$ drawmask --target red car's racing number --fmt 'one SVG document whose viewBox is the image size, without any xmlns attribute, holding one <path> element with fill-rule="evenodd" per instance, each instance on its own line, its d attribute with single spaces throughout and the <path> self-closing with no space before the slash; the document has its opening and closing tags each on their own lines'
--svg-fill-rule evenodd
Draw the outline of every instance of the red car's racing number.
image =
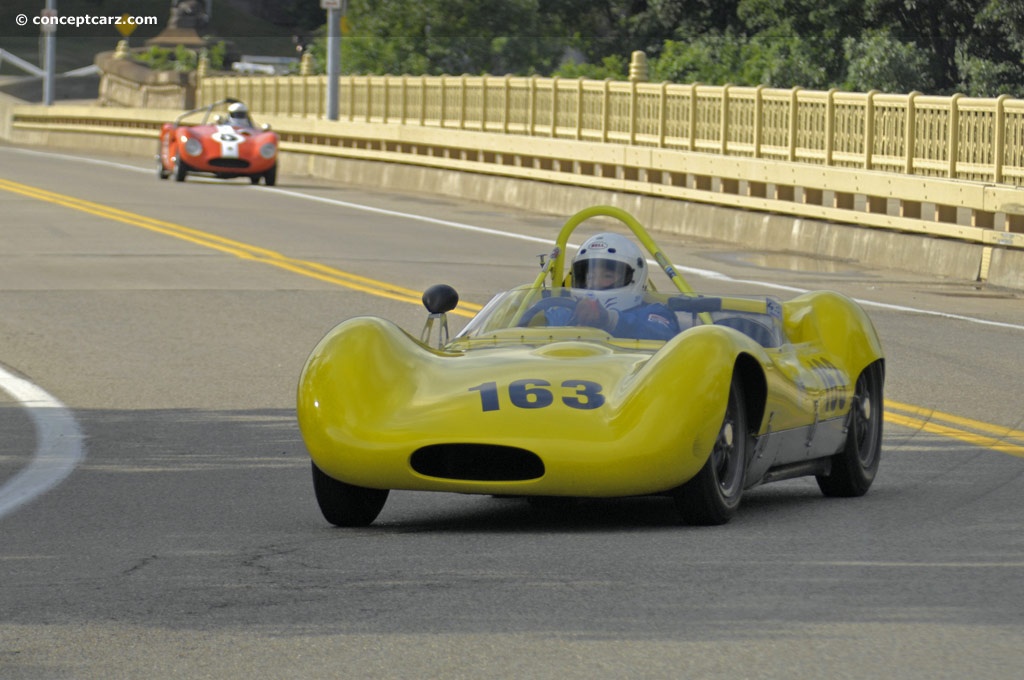
<svg viewBox="0 0 1024 680">
<path fill-rule="evenodd" d="M 545 380 L 525 379 L 511 382 L 507 389 L 509 401 L 514 407 L 526 409 L 546 408 L 555 402 L 555 393 L 550 389 L 551 383 Z M 560 400 L 562 404 L 571 408 L 586 410 L 599 408 L 605 401 L 601 385 L 592 381 L 580 380 L 566 380 L 561 383 Z M 480 393 L 482 410 L 486 412 L 499 410 L 501 406 L 497 382 L 487 382 L 468 389 Z"/>
</svg>

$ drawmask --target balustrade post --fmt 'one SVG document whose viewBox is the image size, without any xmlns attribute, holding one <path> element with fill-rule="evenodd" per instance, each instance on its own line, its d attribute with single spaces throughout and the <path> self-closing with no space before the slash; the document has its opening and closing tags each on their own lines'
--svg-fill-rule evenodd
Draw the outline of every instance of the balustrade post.
<svg viewBox="0 0 1024 680">
<path fill-rule="evenodd" d="M 511 106 L 511 75 L 507 73 L 504 77 L 504 100 L 503 117 L 502 130 L 504 134 L 509 134 L 509 129 Z"/>
<path fill-rule="evenodd" d="M 637 80 L 630 80 L 630 87 L 631 88 L 630 95 L 629 122 L 629 145 L 635 145 L 636 139 L 637 120 L 638 114 L 638 103 Z"/>
<path fill-rule="evenodd" d="M 660 85 L 659 92 L 658 137 L 658 148 L 664 148 L 667 134 L 666 125 L 667 127 L 667 97 L 668 83 L 663 81 Z"/>
<path fill-rule="evenodd" d="M 420 108 L 419 123 L 421 127 L 425 125 L 427 102 L 427 83 L 426 76 L 419 76 L 420 82 L 421 95 L 419 107 Z"/>
<path fill-rule="evenodd" d="M 405 125 L 407 123 L 408 111 L 408 75 L 404 73 L 401 77 L 400 86 L 400 121 L 401 125 Z"/>
<path fill-rule="evenodd" d="M 955 93 L 950 99 L 950 107 L 948 125 L 947 156 L 947 176 L 951 178 L 956 178 L 959 150 L 959 100 L 964 96 L 959 93 Z"/>
<path fill-rule="evenodd" d="M 793 87 L 791 93 L 789 119 L 789 139 L 788 160 L 792 162 L 796 160 L 797 135 L 798 131 L 798 95 L 801 89 L 800 87 Z"/>
<path fill-rule="evenodd" d="M 908 95 L 906 112 L 905 133 L 905 155 L 904 172 L 907 174 L 913 174 L 915 169 L 916 133 L 916 98 L 920 96 L 921 92 L 913 91 Z"/>
<path fill-rule="evenodd" d="M 369 75 L 365 76 L 366 81 L 365 98 L 365 122 L 369 123 L 372 119 L 373 101 L 373 77 Z"/>
<path fill-rule="evenodd" d="M 551 116 L 551 138 L 553 139 L 557 138 L 558 120 L 558 89 L 559 77 L 555 75 L 551 80 L 552 101 Z"/>
<path fill-rule="evenodd" d="M 828 90 L 826 104 L 825 135 L 824 162 L 826 166 L 833 166 L 834 142 L 836 123 L 836 118 L 835 95 L 837 91 L 834 87 Z"/>
<path fill-rule="evenodd" d="M 728 83 L 722 87 L 722 92 L 720 131 L 720 152 L 723 156 L 728 154 L 728 142 L 730 130 L 729 123 L 729 95 L 732 85 Z"/>
<path fill-rule="evenodd" d="M 694 83 L 690 85 L 690 101 L 689 122 L 688 145 L 688 151 L 696 151 L 696 141 L 698 114 L 698 98 L 697 93 L 698 83 Z"/>
<path fill-rule="evenodd" d="M 764 103 L 763 96 L 764 85 L 758 85 L 755 90 L 754 117 L 753 146 L 753 158 L 760 158 L 763 141 L 763 131 L 764 127 L 763 114 Z"/>
<path fill-rule="evenodd" d="M 875 123 L 875 112 L 874 99 L 877 94 L 877 90 L 870 90 L 867 94 L 866 101 L 864 131 L 865 129 L 864 148 L 864 159 L 863 163 L 865 171 L 872 169 L 874 144 L 876 124 Z"/>
<path fill-rule="evenodd" d="M 439 124 L 441 128 L 445 128 L 447 109 L 446 111 L 447 97 L 447 75 L 443 74 L 440 77 L 440 117 Z"/>
<path fill-rule="evenodd" d="M 481 78 L 481 116 L 480 127 L 481 131 L 486 132 L 487 130 L 488 104 L 488 75 L 483 75 Z"/>
<path fill-rule="evenodd" d="M 585 79 L 582 75 L 578 78 L 577 95 L 577 105 L 576 128 L 576 139 L 581 140 L 583 136 L 582 133 L 584 122 Z"/>
<path fill-rule="evenodd" d="M 531 137 L 535 135 L 536 114 L 537 99 L 536 94 L 536 87 L 538 76 L 535 74 L 530 78 L 528 92 L 528 133 Z"/>
<path fill-rule="evenodd" d="M 468 78 L 466 74 L 462 74 L 460 77 L 460 103 L 459 126 L 460 129 L 465 129 L 466 125 L 466 120 L 468 111 L 467 106 L 467 86 Z"/>
<path fill-rule="evenodd" d="M 602 131 L 601 136 L 602 142 L 607 142 L 609 138 L 610 118 L 611 114 L 610 109 L 610 92 L 611 78 L 605 78 L 604 83 L 602 105 Z"/>
<path fill-rule="evenodd" d="M 1006 137 L 1005 104 L 1006 100 L 1012 98 L 1005 94 L 1000 96 L 996 99 L 995 106 L 993 144 L 993 181 L 998 184 L 1003 182 L 1003 171 L 1005 159 L 1005 141 Z"/>
</svg>

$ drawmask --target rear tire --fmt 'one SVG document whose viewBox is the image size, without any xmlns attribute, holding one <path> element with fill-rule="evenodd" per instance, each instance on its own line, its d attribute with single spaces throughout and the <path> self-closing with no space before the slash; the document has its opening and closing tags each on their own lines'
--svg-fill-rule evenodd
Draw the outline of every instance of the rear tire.
<svg viewBox="0 0 1024 680">
<path fill-rule="evenodd" d="M 847 438 L 844 450 L 832 457 L 831 472 L 827 475 L 817 476 L 816 480 L 821 491 L 826 497 L 856 497 L 864 495 L 873 483 L 880 461 L 883 424 L 883 394 L 884 374 L 881 362 L 875 362 L 864 370 L 857 380 L 848 422 Z"/>
<path fill-rule="evenodd" d="M 674 498 L 677 510 L 687 524 L 708 526 L 721 525 L 729 522 L 739 507 L 744 487 L 747 455 L 752 440 L 747 426 L 747 416 L 742 384 L 735 374 L 731 384 L 726 413 L 713 449 L 705 464 L 697 475 L 675 491 Z"/>
<path fill-rule="evenodd" d="M 339 527 L 366 527 L 375 520 L 383 508 L 389 494 L 389 490 L 371 489 L 348 484 L 328 476 L 313 463 L 312 470 L 315 495 L 322 514 L 327 521 Z"/>
<path fill-rule="evenodd" d="M 157 170 L 157 174 L 158 178 L 162 180 L 166 180 L 170 176 L 170 172 L 164 167 L 163 160 L 160 147 L 158 145 L 158 152 L 156 156 Z"/>
</svg>

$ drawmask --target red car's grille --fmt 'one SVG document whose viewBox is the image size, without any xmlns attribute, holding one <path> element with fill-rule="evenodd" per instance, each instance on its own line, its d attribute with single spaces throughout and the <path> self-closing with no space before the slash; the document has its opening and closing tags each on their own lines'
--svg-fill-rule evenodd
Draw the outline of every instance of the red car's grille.
<svg viewBox="0 0 1024 680">
<path fill-rule="evenodd" d="M 213 158 L 209 161 L 209 165 L 215 167 L 219 167 L 237 169 L 248 168 L 250 165 L 249 161 L 242 159 Z"/>
<path fill-rule="evenodd" d="M 543 477 L 545 470 L 543 462 L 537 455 L 527 450 L 505 446 L 470 444 L 440 444 L 423 447 L 413 453 L 410 463 L 413 469 L 420 474 L 437 478 L 477 481 L 523 481 Z"/>
</svg>

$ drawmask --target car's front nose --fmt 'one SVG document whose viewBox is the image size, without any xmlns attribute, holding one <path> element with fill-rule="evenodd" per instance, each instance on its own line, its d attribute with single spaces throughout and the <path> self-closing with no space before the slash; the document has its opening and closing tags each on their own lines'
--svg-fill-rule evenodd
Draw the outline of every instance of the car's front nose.
<svg viewBox="0 0 1024 680">
<path fill-rule="evenodd" d="M 679 485 L 701 469 L 724 413 L 729 375 L 702 370 L 677 352 L 652 360 L 649 354 L 623 352 L 595 343 L 552 343 L 545 346 L 480 350 L 450 356 L 427 350 L 394 325 L 380 319 L 366 318 L 347 321 L 321 342 L 304 369 L 299 387 L 298 414 L 303 437 L 317 466 L 331 476 L 353 484 L 370 487 L 536 495 L 615 496 L 655 492 Z M 703 396 L 694 400 L 688 389 Z"/>
</svg>

